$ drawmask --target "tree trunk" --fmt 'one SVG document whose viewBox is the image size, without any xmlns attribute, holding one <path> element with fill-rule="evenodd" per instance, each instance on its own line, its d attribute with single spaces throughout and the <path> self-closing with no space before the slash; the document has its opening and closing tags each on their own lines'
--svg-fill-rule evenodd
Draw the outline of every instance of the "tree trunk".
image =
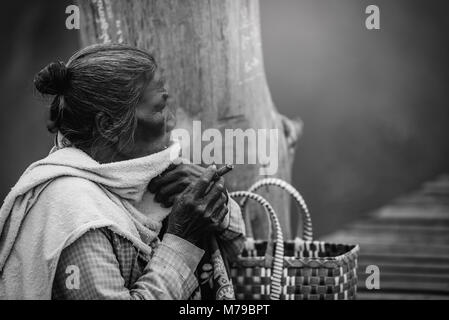
<svg viewBox="0 0 449 320">
<path fill-rule="evenodd" d="M 260 33 L 259 6 L 258 0 L 131 0 L 126 1 L 110 0 L 78 1 L 81 12 L 81 40 L 83 45 L 112 42 L 125 43 L 144 49 L 153 54 L 166 82 L 178 120 L 178 126 L 192 131 L 192 121 L 201 120 L 203 130 L 207 128 L 216 128 L 224 133 L 224 129 L 279 129 L 278 148 L 278 168 L 276 176 L 289 181 L 291 177 L 291 168 L 294 155 L 294 146 L 301 129 L 300 122 L 287 119 L 278 113 L 271 99 L 264 72 Z M 237 166 L 226 178 L 230 190 L 240 190 L 248 188 L 252 183 L 264 176 L 259 170 L 262 165 L 245 163 Z M 286 237 L 290 236 L 289 197 L 277 190 L 270 190 L 270 193 L 263 193 L 277 211 Z M 255 236 L 265 238 L 268 226 L 262 211 L 251 210 L 251 216 Z M 257 150 L 256 145 L 250 142 L 247 150 L 247 156 L 253 155 Z M 229 152 L 231 147 L 228 141 L 224 141 L 224 153 Z M 202 137 L 193 137 L 198 141 Z"/>
</svg>

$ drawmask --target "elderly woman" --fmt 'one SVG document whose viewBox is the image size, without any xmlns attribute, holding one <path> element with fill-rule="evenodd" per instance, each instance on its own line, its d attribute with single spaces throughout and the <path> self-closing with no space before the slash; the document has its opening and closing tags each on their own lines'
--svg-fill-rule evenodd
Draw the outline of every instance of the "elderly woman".
<svg viewBox="0 0 449 320">
<path fill-rule="evenodd" d="M 223 178 L 218 175 L 216 166 L 204 168 L 186 162 L 179 158 L 180 146 L 169 138 L 175 123 L 174 115 L 167 106 L 168 93 L 157 74 L 154 58 L 146 52 L 125 45 L 93 45 L 78 52 L 66 63 L 51 63 L 36 75 L 34 84 L 39 92 L 54 96 L 50 109 L 48 128 L 55 136 L 55 146 L 47 157 L 31 165 L 25 172 L 6 198 L 0 212 L 0 299 L 186 299 L 199 296 L 201 282 L 217 298 L 233 298 L 233 292 L 219 251 L 232 255 L 240 251 L 243 235 L 243 224 L 239 208 L 227 195 Z M 215 284 L 221 286 L 215 289 L 207 284 Z"/>
</svg>

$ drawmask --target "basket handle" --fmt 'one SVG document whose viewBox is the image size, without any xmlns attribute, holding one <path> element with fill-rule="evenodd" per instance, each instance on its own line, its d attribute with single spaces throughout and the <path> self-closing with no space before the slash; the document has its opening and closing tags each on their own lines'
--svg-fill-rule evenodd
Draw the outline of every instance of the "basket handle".
<svg viewBox="0 0 449 320">
<path fill-rule="evenodd" d="M 282 230 L 276 214 L 273 208 L 266 199 L 259 195 L 248 191 L 236 191 L 229 194 L 232 198 L 242 197 L 245 199 L 250 199 L 257 202 L 263 206 L 271 224 L 270 235 L 267 242 L 267 246 L 265 254 L 265 260 L 267 267 L 271 267 L 272 271 L 271 276 L 271 282 L 270 299 L 277 300 L 280 298 L 281 290 L 281 281 L 283 269 L 284 249 L 284 242 Z M 246 240 L 250 242 L 248 243 L 254 244 L 254 239 L 251 237 Z M 274 243 L 276 240 L 276 248 L 274 248 Z"/>
<path fill-rule="evenodd" d="M 264 186 L 276 186 L 284 190 L 292 196 L 299 207 L 302 213 L 303 223 L 303 237 L 305 241 L 313 241 L 313 231 L 311 218 L 310 213 L 302 195 L 290 184 L 283 180 L 276 178 L 266 178 L 258 181 L 251 186 L 247 191 L 254 193 L 259 189 Z M 243 209 L 246 204 L 247 198 L 243 198 L 240 203 L 240 205 Z M 296 233 L 296 238 L 300 240 L 299 231 L 299 227 Z"/>
</svg>

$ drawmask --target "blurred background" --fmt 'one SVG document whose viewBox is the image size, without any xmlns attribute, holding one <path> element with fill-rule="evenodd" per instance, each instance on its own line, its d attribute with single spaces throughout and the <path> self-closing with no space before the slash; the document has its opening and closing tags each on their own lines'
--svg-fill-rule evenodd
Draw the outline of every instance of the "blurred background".
<svg viewBox="0 0 449 320">
<path fill-rule="evenodd" d="M 306 198 L 312 212 L 316 234 L 320 236 L 334 231 L 441 173 L 449 171 L 449 112 L 447 95 L 449 84 L 448 2 L 443 0 L 426 1 L 422 0 L 371 1 L 357 0 L 261 0 L 262 35 L 266 74 L 274 102 L 281 113 L 293 117 L 299 116 L 304 122 L 304 132 L 297 147 L 293 181 Z M 72 1 L 33 1 L 17 0 L 2 3 L 0 33 L 3 45 L 0 62 L 3 75 L 0 79 L 1 106 L 0 110 L 1 146 L 0 175 L 0 197 L 4 198 L 25 168 L 32 162 L 46 156 L 52 143 L 52 138 L 45 128 L 47 102 L 35 93 L 32 82 L 34 74 L 49 62 L 55 60 L 66 60 L 79 46 L 77 31 L 65 29 L 65 9 Z M 366 30 L 365 25 L 365 9 L 370 3 L 379 6 L 381 30 Z"/>
</svg>

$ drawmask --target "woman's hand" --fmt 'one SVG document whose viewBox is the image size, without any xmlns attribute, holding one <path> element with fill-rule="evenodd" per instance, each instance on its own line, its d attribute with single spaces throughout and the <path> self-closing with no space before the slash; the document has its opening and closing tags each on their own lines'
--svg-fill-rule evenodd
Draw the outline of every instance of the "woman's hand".
<svg viewBox="0 0 449 320">
<path fill-rule="evenodd" d="M 166 207 L 172 206 L 176 196 L 180 194 L 185 190 L 187 186 L 197 181 L 206 170 L 206 169 L 198 165 L 192 164 L 179 164 L 177 165 L 173 164 L 159 176 L 151 180 L 148 188 L 150 192 L 155 193 L 155 201 L 160 203 Z"/>
<path fill-rule="evenodd" d="M 209 166 L 205 171 L 198 179 L 188 185 L 181 194 L 175 197 L 174 204 L 168 219 L 167 233 L 171 233 L 199 246 L 205 233 L 217 229 L 229 211 L 226 205 L 227 197 L 223 178 L 217 179 L 216 170 L 216 166 Z"/>
</svg>

